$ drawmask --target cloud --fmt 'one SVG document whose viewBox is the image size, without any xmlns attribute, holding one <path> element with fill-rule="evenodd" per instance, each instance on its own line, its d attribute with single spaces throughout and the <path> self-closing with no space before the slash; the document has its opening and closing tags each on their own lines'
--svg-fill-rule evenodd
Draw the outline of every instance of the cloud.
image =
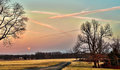
<svg viewBox="0 0 120 70">
<path fill-rule="evenodd" d="M 49 12 L 41 11 L 30 11 L 33 13 L 43 14 L 52 15 L 61 15 L 58 13 Z"/>
<path fill-rule="evenodd" d="M 115 7 L 104 9 L 95 10 L 91 11 L 84 11 L 77 13 L 68 14 L 64 15 L 61 15 L 50 17 L 52 19 L 61 18 L 74 16 L 81 15 L 85 15 L 89 14 L 102 12 L 109 11 L 116 10 L 120 9 L 120 6 L 116 7 Z"/>
</svg>

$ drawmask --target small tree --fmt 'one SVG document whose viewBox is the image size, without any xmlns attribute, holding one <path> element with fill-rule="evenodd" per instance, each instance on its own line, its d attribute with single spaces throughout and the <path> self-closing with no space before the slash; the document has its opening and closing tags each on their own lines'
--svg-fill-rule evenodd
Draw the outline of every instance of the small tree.
<svg viewBox="0 0 120 70">
<path fill-rule="evenodd" d="M 93 20 L 91 21 L 93 22 L 88 22 L 88 21 L 82 24 L 81 27 L 81 31 L 82 33 L 78 35 L 78 43 L 76 44 L 80 44 L 79 47 L 80 51 L 85 51 L 90 53 L 92 57 L 92 59 L 94 62 L 94 67 L 97 67 L 97 63 L 99 61 L 95 59 L 98 58 L 96 56 L 97 54 L 101 54 L 107 50 L 104 49 L 108 49 L 108 47 L 109 43 L 104 40 L 112 36 L 112 32 L 109 24 L 107 24 L 104 26 L 100 25 L 97 21 Z"/>
<path fill-rule="evenodd" d="M 24 8 L 19 3 L 15 3 L 12 5 L 9 4 L 10 0 L 0 0 L 0 40 L 4 40 L 4 44 L 9 43 L 10 44 L 11 37 L 12 38 L 19 38 L 19 37 L 23 32 L 24 30 L 25 32 L 26 26 L 25 21 L 26 23 L 27 19 L 28 18 L 24 17 L 25 11 L 24 13 Z"/>
</svg>

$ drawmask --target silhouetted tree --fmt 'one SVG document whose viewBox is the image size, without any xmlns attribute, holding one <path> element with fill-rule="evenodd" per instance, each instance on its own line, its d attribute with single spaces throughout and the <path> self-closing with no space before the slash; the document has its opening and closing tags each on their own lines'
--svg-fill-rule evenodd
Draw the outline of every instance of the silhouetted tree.
<svg viewBox="0 0 120 70">
<path fill-rule="evenodd" d="M 81 27 L 81 31 L 82 33 L 78 35 L 78 39 L 77 44 L 79 44 L 78 47 L 79 45 L 79 49 L 80 51 L 90 53 L 92 57 L 92 59 L 94 62 L 94 67 L 97 67 L 97 63 L 99 61 L 95 59 L 98 58 L 96 56 L 97 54 L 101 54 L 107 50 L 104 49 L 108 49 L 109 43 L 104 40 L 107 39 L 112 36 L 112 32 L 109 24 L 107 24 L 104 26 L 100 25 L 97 21 L 93 20 L 91 21 L 93 22 L 88 22 L 88 21 L 82 24 Z"/>
<path fill-rule="evenodd" d="M 116 54 L 120 54 L 120 39 L 118 38 L 113 38 L 113 44 L 112 42 L 111 46 L 113 50 L 113 52 L 114 50 Z"/>
<path fill-rule="evenodd" d="M 19 38 L 19 37 L 23 32 L 24 31 L 25 31 L 26 26 L 25 22 L 28 20 L 25 16 L 24 18 L 25 15 L 23 14 L 25 14 L 24 9 L 19 3 L 15 3 L 11 5 L 10 4 L 10 0 L 0 0 L 0 40 L 4 40 L 4 44 L 10 44 L 10 40 L 13 38 Z"/>
<path fill-rule="evenodd" d="M 111 43 L 112 50 L 110 54 L 109 55 L 110 61 L 111 59 L 111 64 L 114 65 L 120 65 L 120 39 L 118 38 L 114 38 L 113 41 L 112 45 Z"/>
</svg>

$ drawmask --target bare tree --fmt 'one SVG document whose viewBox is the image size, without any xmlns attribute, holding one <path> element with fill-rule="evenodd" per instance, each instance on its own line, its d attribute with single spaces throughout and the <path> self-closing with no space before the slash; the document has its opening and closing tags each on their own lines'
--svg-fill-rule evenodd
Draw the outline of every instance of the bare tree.
<svg viewBox="0 0 120 70">
<path fill-rule="evenodd" d="M 113 50 L 114 52 L 115 50 L 115 52 L 120 54 L 120 39 L 118 38 L 113 38 L 113 44 L 112 42 L 111 46 Z"/>
<path fill-rule="evenodd" d="M 24 9 L 19 3 L 15 3 L 11 5 L 10 2 L 10 0 L 0 0 L 0 40 L 4 40 L 5 45 L 7 43 L 11 44 L 10 43 L 11 38 L 19 38 L 19 37 L 23 32 L 24 31 L 25 31 L 26 26 L 25 22 L 28 20 L 25 16 L 24 18 L 25 15 L 23 14 L 25 14 Z"/>
<path fill-rule="evenodd" d="M 110 57 L 112 62 L 110 62 L 116 65 L 120 65 L 120 61 L 119 63 L 120 59 L 120 56 L 119 58 L 120 54 L 120 39 L 118 38 L 113 38 L 113 43 L 111 44 L 112 52 L 108 55 L 111 55 L 108 57 Z"/>
<path fill-rule="evenodd" d="M 95 59 L 97 58 L 96 55 L 101 54 L 106 51 L 104 50 L 107 49 L 109 44 L 109 43 L 104 40 L 112 36 L 112 32 L 109 24 L 107 24 L 104 26 L 100 25 L 97 21 L 93 20 L 91 21 L 93 22 L 88 22 L 88 21 L 82 24 L 81 27 L 81 31 L 82 33 L 78 35 L 78 43 L 76 44 L 80 44 L 79 47 L 80 51 L 83 50 L 81 51 L 85 51 L 91 54 L 92 58 L 94 62 L 94 67 L 97 67 L 97 62 L 99 62 Z"/>
</svg>

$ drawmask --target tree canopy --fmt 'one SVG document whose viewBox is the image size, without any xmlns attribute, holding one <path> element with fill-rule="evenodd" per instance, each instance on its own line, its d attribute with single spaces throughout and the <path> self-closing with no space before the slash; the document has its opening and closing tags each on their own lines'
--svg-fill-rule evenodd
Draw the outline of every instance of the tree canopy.
<svg viewBox="0 0 120 70">
<path fill-rule="evenodd" d="M 10 1 L 11 0 L 0 0 L 0 40 L 4 40 L 4 43 L 9 43 L 10 45 L 10 39 L 13 38 L 19 38 L 22 33 L 23 35 L 23 33 L 26 29 L 26 23 L 25 22 L 29 19 L 26 18 L 24 14 L 25 14 L 25 12 L 23 6 L 18 3 L 11 4 Z"/>
<path fill-rule="evenodd" d="M 78 40 L 76 46 L 74 48 L 75 51 L 79 52 L 83 52 L 86 53 L 84 52 L 91 53 L 89 54 L 93 57 L 91 58 L 95 63 L 95 68 L 96 66 L 96 59 L 98 59 L 97 56 L 98 58 L 98 54 L 102 54 L 106 52 L 107 51 L 108 51 L 110 43 L 109 45 L 109 42 L 105 41 L 105 39 L 107 39 L 112 36 L 112 31 L 109 24 L 101 25 L 96 20 L 92 20 L 92 22 L 88 22 L 88 21 L 82 24 L 81 27 L 81 31 L 82 33 L 78 35 Z"/>
</svg>

